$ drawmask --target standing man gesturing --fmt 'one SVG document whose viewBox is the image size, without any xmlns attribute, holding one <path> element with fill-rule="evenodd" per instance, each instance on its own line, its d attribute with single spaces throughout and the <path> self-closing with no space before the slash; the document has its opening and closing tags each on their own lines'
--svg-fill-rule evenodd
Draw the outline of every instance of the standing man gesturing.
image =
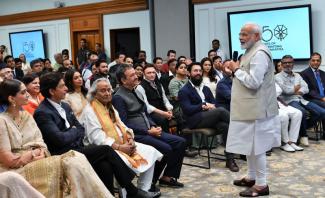
<svg viewBox="0 0 325 198">
<path fill-rule="evenodd" d="M 241 29 L 239 36 L 241 48 L 246 50 L 239 62 L 230 62 L 230 68 L 234 74 L 231 97 L 230 122 L 226 152 L 242 154 L 247 156 L 248 171 L 247 176 L 239 180 L 234 180 L 234 185 L 251 187 L 239 193 L 240 196 L 247 197 L 255 197 L 269 194 L 269 188 L 266 181 L 266 151 L 270 150 L 273 146 L 280 146 L 280 123 L 278 117 L 278 112 L 274 76 L 274 69 L 270 50 L 261 42 L 262 35 L 261 28 L 256 24 L 250 23 L 244 25 Z"/>
</svg>

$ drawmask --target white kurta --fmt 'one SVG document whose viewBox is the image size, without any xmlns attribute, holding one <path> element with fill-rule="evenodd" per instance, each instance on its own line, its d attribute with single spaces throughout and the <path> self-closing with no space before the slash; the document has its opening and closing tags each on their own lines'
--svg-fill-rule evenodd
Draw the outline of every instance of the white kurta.
<svg viewBox="0 0 325 198">
<path fill-rule="evenodd" d="M 236 153 L 246 155 L 258 155 L 264 153 L 274 147 L 280 146 L 281 142 L 281 127 L 280 120 L 278 116 L 274 116 L 263 119 L 248 121 L 235 121 L 230 118 L 230 122 L 226 147 L 226 151 L 232 153 Z M 259 51 L 251 60 L 250 71 L 250 75 L 246 72 L 241 70 L 237 70 L 235 74 L 237 78 L 242 84 L 248 88 L 257 90 L 263 82 L 264 76 L 269 66 L 273 66 L 267 55 L 263 52 Z"/>
<path fill-rule="evenodd" d="M 87 104 L 81 116 L 81 123 L 85 128 L 85 137 L 84 141 L 85 145 L 93 144 L 98 145 L 107 145 L 111 146 L 115 141 L 113 138 L 106 136 L 105 132 L 103 131 L 100 123 L 93 109 L 90 104 Z M 132 166 L 126 158 L 118 152 L 117 153 L 128 166 L 130 168 L 137 174 L 142 173 L 146 171 L 155 164 L 156 160 L 160 161 L 163 156 L 158 150 L 151 146 L 136 142 L 135 142 L 137 151 L 141 156 L 147 160 L 148 164 L 145 165 L 143 164 L 137 168 L 132 167 Z M 117 111 L 114 109 L 117 119 L 120 119 Z M 122 136 L 122 134 L 117 126 L 116 128 L 120 136 Z M 132 129 L 128 129 L 128 131 L 132 131 Z M 121 122 L 125 127 L 125 125 Z"/>
</svg>

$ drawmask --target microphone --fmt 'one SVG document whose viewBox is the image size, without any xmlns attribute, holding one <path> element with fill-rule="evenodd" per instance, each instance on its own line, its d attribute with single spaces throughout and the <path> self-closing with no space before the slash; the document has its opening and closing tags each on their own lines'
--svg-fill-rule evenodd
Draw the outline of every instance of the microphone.
<svg viewBox="0 0 325 198">
<path fill-rule="evenodd" d="M 234 51 L 232 56 L 232 60 L 235 62 L 237 62 L 238 58 L 238 51 Z"/>
</svg>

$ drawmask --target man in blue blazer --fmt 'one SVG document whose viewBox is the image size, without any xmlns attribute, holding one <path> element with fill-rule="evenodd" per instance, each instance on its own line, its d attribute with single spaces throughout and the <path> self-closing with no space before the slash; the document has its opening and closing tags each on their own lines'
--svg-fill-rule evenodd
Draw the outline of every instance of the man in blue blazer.
<svg viewBox="0 0 325 198">
<path fill-rule="evenodd" d="M 325 72 L 319 69 L 319 68 L 321 64 L 321 55 L 316 52 L 311 55 L 311 57 L 309 61 L 309 67 L 302 71 L 300 74 L 305 82 L 308 84 L 309 93 L 305 94 L 306 99 L 307 99 L 312 102 L 313 102 L 322 107 L 325 108 L 325 96 L 324 92 L 325 80 Z"/>
<path fill-rule="evenodd" d="M 229 124 L 229 120 L 230 116 L 228 111 L 222 107 L 216 107 L 215 104 L 216 102 L 209 88 L 202 83 L 203 78 L 202 75 L 202 66 L 198 63 L 194 62 L 188 66 L 188 71 L 190 74 L 190 79 L 179 92 L 178 96 L 183 113 L 186 120 L 186 126 L 192 129 L 195 128 L 214 128 L 217 130 L 222 131 L 223 135 L 223 144 L 225 145 L 227 140 L 227 136 Z M 226 161 L 226 167 L 234 172 L 238 172 L 239 169 L 233 157 L 232 153 L 225 152 L 227 160 Z"/>
<path fill-rule="evenodd" d="M 113 185 L 113 173 L 119 184 L 127 190 L 128 197 L 153 197 L 146 192 L 136 188 L 131 182 L 135 175 L 126 165 L 111 147 L 104 145 L 99 146 L 95 145 L 85 146 L 83 144 L 83 139 L 85 134 L 84 127 L 79 123 L 70 107 L 67 103 L 61 102 L 65 97 L 67 90 L 67 88 L 60 73 L 50 72 L 41 77 L 40 82 L 41 93 L 45 98 L 34 113 L 34 118 L 42 133 L 45 143 L 46 143 L 51 154 L 61 154 L 71 150 L 75 150 L 84 154 L 100 178 L 111 193 L 114 194 Z"/>
<path fill-rule="evenodd" d="M 232 82 L 232 74 L 231 70 L 228 69 L 227 65 L 229 65 L 230 61 L 231 60 L 226 60 L 223 64 L 223 74 L 224 78 L 223 78 L 218 82 L 216 92 L 216 106 L 218 106 L 223 107 L 229 111 L 230 111 L 231 94 Z"/>
</svg>

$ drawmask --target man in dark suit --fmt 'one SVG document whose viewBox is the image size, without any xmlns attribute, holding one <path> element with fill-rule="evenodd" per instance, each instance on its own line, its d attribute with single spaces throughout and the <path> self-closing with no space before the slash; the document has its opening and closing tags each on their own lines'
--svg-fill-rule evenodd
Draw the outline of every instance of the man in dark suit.
<svg viewBox="0 0 325 198">
<path fill-rule="evenodd" d="M 222 107 L 223 107 L 229 111 L 230 111 L 231 92 L 232 84 L 232 72 L 228 67 L 228 66 L 230 62 L 229 60 L 226 60 L 223 64 L 222 68 L 223 72 L 223 78 L 218 82 L 216 92 L 216 105 Z"/>
<path fill-rule="evenodd" d="M 169 59 L 167 63 L 169 68 L 168 72 L 165 72 L 161 74 L 161 78 L 159 80 L 164 88 L 167 98 L 169 95 L 169 91 L 168 87 L 170 82 L 176 75 L 176 66 L 177 60 L 175 59 Z"/>
<path fill-rule="evenodd" d="M 135 136 L 135 140 L 138 142 L 150 145 L 154 147 L 165 155 L 164 156 L 161 161 L 156 163 L 153 179 L 153 184 L 152 188 L 155 188 L 155 184 L 167 163 L 167 165 L 162 176 L 159 181 L 160 185 L 175 187 L 183 187 L 184 185 L 176 180 L 180 177 L 180 175 L 185 149 L 185 140 L 181 137 L 164 132 L 161 127 L 158 127 L 151 119 L 147 113 L 146 106 L 142 97 L 142 95 L 136 93 L 134 89 L 137 85 L 137 77 L 132 66 L 125 64 L 121 64 L 115 73 L 120 86 L 118 90 L 113 97 L 112 102 L 115 108 L 119 113 L 121 119 L 129 128 L 133 129 Z"/>
<path fill-rule="evenodd" d="M 178 96 L 182 110 L 183 111 L 187 126 L 192 129 L 195 128 L 214 128 L 223 132 L 223 144 L 226 145 L 228 128 L 229 126 L 229 117 L 230 119 L 229 111 L 221 107 L 215 107 L 215 100 L 209 88 L 202 83 L 202 66 L 198 63 L 193 63 L 188 66 L 188 72 L 190 73 L 190 77 L 189 82 L 185 84 L 183 88 L 179 91 Z M 232 153 L 225 152 L 226 158 L 226 167 L 234 172 L 238 172 L 239 168 L 235 162 L 234 157 Z"/>
<path fill-rule="evenodd" d="M 16 79 L 20 80 L 24 77 L 24 73 L 23 73 L 22 69 L 18 68 L 15 66 L 15 62 L 13 56 L 9 55 L 7 55 L 4 59 L 4 61 L 7 65 L 7 67 L 11 68 L 13 72 L 13 76 L 15 80 Z"/>
<path fill-rule="evenodd" d="M 313 102 L 322 107 L 325 108 L 325 96 L 324 92 L 325 80 L 325 72 L 319 69 L 319 68 L 321 64 L 321 55 L 316 52 L 311 55 L 309 62 L 309 67 L 302 71 L 300 74 L 305 82 L 308 84 L 309 93 L 305 94 L 306 99 Z"/>
<path fill-rule="evenodd" d="M 65 96 L 67 89 L 61 75 L 58 73 L 51 72 L 53 73 L 48 73 L 41 77 L 40 82 L 42 96 L 46 97 L 35 112 L 34 117 L 36 122 L 41 131 L 49 150 L 53 154 L 62 154 L 72 149 L 84 154 L 100 178 L 113 195 L 113 173 L 121 186 L 125 188 L 129 197 L 153 197 L 149 193 L 136 188 L 132 183 L 135 174 L 128 168 L 122 160 L 111 147 L 105 145 L 99 146 L 94 145 L 88 146 L 83 146 L 83 141 L 85 132 L 84 129 L 77 120 L 68 104 L 60 101 L 65 98 Z"/>
</svg>

